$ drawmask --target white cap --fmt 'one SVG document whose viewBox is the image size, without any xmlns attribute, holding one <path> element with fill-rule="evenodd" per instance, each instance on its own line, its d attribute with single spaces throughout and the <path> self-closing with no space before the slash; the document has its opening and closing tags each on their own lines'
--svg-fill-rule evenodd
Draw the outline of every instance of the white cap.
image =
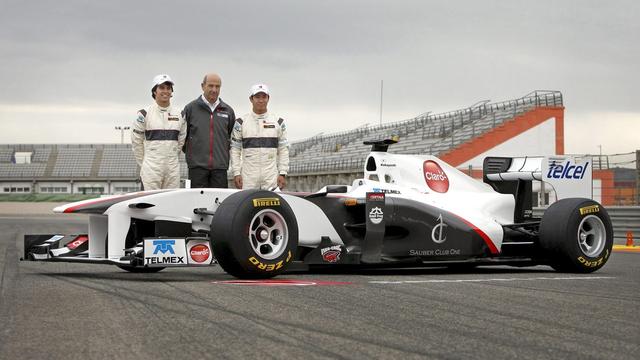
<svg viewBox="0 0 640 360">
<path fill-rule="evenodd" d="M 267 94 L 265 95 L 269 95 L 269 89 L 267 85 L 265 84 L 259 83 L 261 84 L 256 84 L 251 87 L 250 92 L 250 96 L 256 95 L 257 94 L 261 92 Z"/>
<path fill-rule="evenodd" d="M 170 77 L 168 77 L 170 76 L 165 74 L 161 74 L 159 75 L 158 75 L 153 78 L 153 82 L 152 87 L 165 83 L 167 83 L 167 82 L 173 85 L 174 85 L 174 83 Z"/>
</svg>

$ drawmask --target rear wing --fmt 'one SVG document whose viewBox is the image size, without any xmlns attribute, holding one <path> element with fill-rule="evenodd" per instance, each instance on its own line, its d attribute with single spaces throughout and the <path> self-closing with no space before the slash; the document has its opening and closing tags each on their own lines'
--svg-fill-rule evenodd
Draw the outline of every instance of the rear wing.
<svg viewBox="0 0 640 360">
<path fill-rule="evenodd" d="M 516 198 L 516 210 L 515 219 L 527 218 L 527 209 L 530 213 L 532 203 L 531 195 L 533 181 L 540 181 L 540 193 L 549 192 L 549 198 L 557 200 L 570 197 L 592 198 L 592 159 L 588 156 L 555 155 L 544 157 L 486 157 L 483 164 L 483 181 L 502 193 L 512 193 Z"/>
</svg>

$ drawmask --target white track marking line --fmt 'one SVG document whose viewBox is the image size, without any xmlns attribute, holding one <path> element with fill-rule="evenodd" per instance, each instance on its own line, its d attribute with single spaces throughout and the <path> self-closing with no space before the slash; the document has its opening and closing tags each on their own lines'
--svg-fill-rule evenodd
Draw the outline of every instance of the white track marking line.
<svg viewBox="0 0 640 360">
<path fill-rule="evenodd" d="M 372 284 L 409 284 L 432 283 L 462 283 L 471 282 L 469 283 L 478 282 L 503 282 L 526 281 L 555 280 L 590 280 L 613 279 L 616 277 L 601 276 L 599 277 L 544 277 L 522 278 L 500 278 L 478 279 L 442 279 L 420 280 L 385 281 L 368 281 Z"/>
</svg>

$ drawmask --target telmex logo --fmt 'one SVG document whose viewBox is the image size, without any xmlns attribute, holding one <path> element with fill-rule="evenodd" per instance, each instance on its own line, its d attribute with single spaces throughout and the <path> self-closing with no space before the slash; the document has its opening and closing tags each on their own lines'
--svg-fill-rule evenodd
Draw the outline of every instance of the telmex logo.
<svg viewBox="0 0 640 360">
<path fill-rule="evenodd" d="M 173 246 L 175 245 L 175 240 L 155 240 L 154 239 L 153 244 L 155 247 L 153 254 L 157 254 L 159 252 L 165 254 L 168 252 L 171 254 L 175 254 Z"/>
<path fill-rule="evenodd" d="M 279 198 L 256 198 L 258 199 L 253 199 L 253 206 L 256 207 L 278 206 L 279 206 L 280 202 Z"/>
<path fill-rule="evenodd" d="M 423 165 L 424 178 L 429 188 L 436 192 L 442 193 L 446 193 L 449 188 L 449 181 L 447 176 L 440 166 L 435 162 L 431 160 L 426 160 Z"/>
<path fill-rule="evenodd" d="M 569 160 L 563 163 L 558 163 L 554 160 L 549 162 L 549 170 L 546 176 L 547 178 L 564 179 L 582 179 L 584 176 L 589 162 L 587 162 L 583 165 L 578 165 L 573 163 Z"/>
</svg>

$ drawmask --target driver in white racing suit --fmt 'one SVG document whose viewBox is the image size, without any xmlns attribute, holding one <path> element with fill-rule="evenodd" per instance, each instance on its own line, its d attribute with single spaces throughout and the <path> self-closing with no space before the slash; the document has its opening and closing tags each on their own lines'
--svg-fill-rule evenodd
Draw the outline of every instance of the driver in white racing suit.
<svg viewBox="0 0 640 360">
<path fill-rule="evenodd" d="M 178 188 L 180 184 L 179 154 L 186 138 L 186 124 L 179 108 L 170 105 L 170 100 L 172 96 L 174 83 L 168 75 L 158 75 L 153 79 L 152 96 L 156 102 L 145 109 L 139 110 L 137 118 L 132 127 L 132 147 L 137 164 L 141 167 L 140 174 L 144 190 L 151 190 L 171 188 Z"/>
<path fill-rule="evenodd" d="M 286 185 L 286 175 L 289 169 L 289 154 L 286 127 L 283 119 L 267 111 L 267 106 L 269 99 L 269 88 L 264 84 L 256 84 L 251 89 L 249 98 L 252 104 L 253 111 L 236 120 L 231 136 L 231 147 L 230 151 L 232 171 L 236 188 L 243 189 L 254 188 L 272 190 L 277 187 L 283 189 Z"/>
</svg>

